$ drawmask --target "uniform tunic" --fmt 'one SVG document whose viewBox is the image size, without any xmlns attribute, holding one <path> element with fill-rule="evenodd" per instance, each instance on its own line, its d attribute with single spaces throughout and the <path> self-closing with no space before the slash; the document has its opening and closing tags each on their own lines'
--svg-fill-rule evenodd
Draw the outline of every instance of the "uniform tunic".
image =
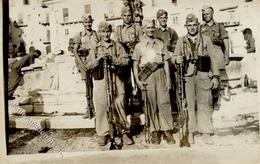
<svg viewBox="0 0 260 164">
<path fill-rule="evenodd" d="M 131 23 L 133 24 L 127 25 L 129 24 L 125 24 L 117 26 L 115 34 L 115 39 L 124 46 L 126 53 L 130 56 L 132 56 L 133 50 L 135 45 L 141 38 L 143 34 L 143 32 L 141 28 L 141 26 Z M 128 44 L 129 43 L 131 44 Z"/>
<path fill-rule="evenodd" d="M 90 53 L 87 59 L 87 68 L 93 71 L 93 73 L 99 69 L 101 69 L 101 73 L 103 70 L 103 63 L 96 59 L 106 53 L 112 56 L 112 64 L 117 66 L 117 69 L 127 65 L 129 60 L 128 57 L 123 48 L 120 44 L 114 41 L 107 43 L 103 41 L 99 41 L 95 47 L 90 50 Z M 107 96 L 106 89 L 107 91 L 106 85 L 105 78 L 101 76 L 95 79 L 93 74 L 93 96 L 94 106 L 96 110 L 96 131 L 99 136 L 103 136 L 107 135 L 109 131 L 109 127 L 107 113 Z M 114 100 L 116 111 L 116 116 L 121 125 L 124 131 L 129 128 L 129 124 L 127 123 L 126 116 L 124 110 L 125 106 L 124 105 L 124 98 L 125 100 L 124 93 L 125 93 L 123 81 L 120 79 L 120 75 L 116 73 L 112 73 L 113 78 L 115 83 L 115 91 Z"/>
<path fill-rule="evenodd" d="M 171 53 L 173 53 L 175 49 L 176 44 L 178 39 L 178 36 L 175 30 L 169 27 L 164 28 L 160 26 L 156 28 L 155 33 L 155 38 L 157 38 L 161 40 L 165 43 L 166 46 L 168 51 Z M 173 90 L 170 90 L 170 94 L 172 110 L 176 113 L 177 111 L 176 103 L 175 98 L 175 90 L 171 89 Z M 175 88 L 175 73 L 174 64 L 171 63 L 171 61 L 169 61 L 170 72 L 172 84 L 174 87 L 172 88 Z"/>
<path fill-rule="evenodd" d="M 98 40 L 97 34 L 95 30 L 90 31 L 92 32 L 86 31 L 84 30 L 75 35 L 75 37 L 73 39 L 74 44 L 78 44 L 79 45 L 79 49 L 86 50 L 87 53 L 83 54 L 80 54 L 79 52 L 79 56 L 84 64 L 86 64 L 86 58 L 88 55 L 89 50 L 90 52 L 91 47 L 95 46 Z M 81 73 L 82 79 L 85 80 L 89 75 L 89 73 L 85 71 L 79 67 L 78 67 Z M 76 59 L 75 60 L 76 64 L 78 63 Z"/>
<path fill-rule="evenodd" d="M 155 71 L 145 80 L 147 92 L 147 104 L 150 126 L 150 132 L 157 131 L 165 131 L 173 129 L 173 121 L 171 111 L 170 99 L 169 95 L 166 90 L 166 74 L 162 66 Z M 132 59 L 138 63 L 140 69 L 144 67 L 145 64 L 149 62 L 154 62 L 159 64 L 166 62 L 170 57 L 168 54 L 166 47 L 160 40 L 154 39 L 151 41 L 144 37 L 141 42 L 138 43 L 135 48 L 133 54 Z"/>
<path fill-rule="evenodd" d="M 142 32 L 141 26 L 133 23 L 129 24 L 125 24 L 117 26 L 115 33 L 115 38 L 118 42 L 122 44 L 130 60 L 127 68 L 124 68 L 125 73 L 124 74 L 125 90 L 126 88 L 125 94 L 126 92 L 126 102 L 127 106 L 126 110 L 127 114 L 131 113 L 137 109 L 132 106 L 134 105 L 130 105 L 130 103 L 133 97 L 132 95 L 133 87 L 131 87 L 135 84 L 131 84 L 134 82 L 130 79 L 132 78 L 133 80 L 133 75 L 131 70 L 132 68 L 132 61 L 131 59 L 132 55 L 135 45 L 139 42 L 143 35 L 143 30 Z"/>
<path fill-rule="evenodd" d="M 73 43 L 76 44 L 78 44 L 78 53 L 79 57 L 83 63 L 84 64 L 86 64 L 86 59 L 89 54 L 90 49 L 97 43 L 98 39 L 96 31 L 94 30 L 90 31 L 84 30 L 76 34 L 76 35 L 73 39 Z M 91 107 L 89 108 L 93 108 L 93 102 L 92 98 L 93 96 L 93 92 L 92 90 L 93 86 L 92 82 L 91 75 L 90 71 L 85 71 L 80 65 L 79 67 L 79 63 L 75 57 L 75 63 L 81 74 L 82 80 L 86 81 L 85 82 L 86 94 L 87 100 Z M 84 50 L 85 52 L 83 53 L 79 52 L 79 50 Z"/>
<path fill-rule="evenodd" d="M 161 40 L 166 44 L 167 48 L 168 51 L 173 52 L 174 52 L 175 46 L 177 42 L 178 38 L 178 36 L 175 30 L 169 27 L 164 28 L 160 27 L 158 27 L 157 29 L 156 27 L 155 34 L 155 38 L 157 38 Z"/>
<path fill-rule="evenodd" d="M 213 109 L 212 104 L 211 85 L 211 81 L 212 75 L 219 76 L 219 71 L 217 62 L 216 58 L 217 58 L 216 54 L 212 53 L 214 52 L 212 43 L 209 37 L 202 35 L 203 36 L 198 35 L 196 41 L 194 53 L 198 56 L 209 56 L 211 64 L 210 65 L 210 71 L 208 72 L 199 71 L 195 73 L 192 65 L 189 65 L 187 69 L 193 71 L 188 71 L 185 75 L 185 91 L 186 96 L 189 119 L 188 125 L 190 133 L 197 131 L 204 133 L 212 133 L 213 131 L 212 117 Z M 188 54 L 192 53 L 192 48 L 188 36 L 184 36 L 179 39 L 176 45 L 176 49 L 172 58 L 172 62 L 175 62 L 175 56 L 184 56 L 189 59 Z M 197 103 L 197 114 L 195 110 L 196 108 L 195 106 Z"/>
<path fill-rule="evenodd" d="M 218 58 L 219 64 L 219 69 L 225 69 L 225 57 L 220 44 L 222 43 L 223 45 L 223 40 L 226 39 L 228 39 L 228 33 L 225 29 L 223 24 L 215 22 L 213 22 L 213 23 L 210 27 L 209 25 L 205 23 L 201 25 L 201 30 L 202 34 L 206 35 L 206 36 L 210 37 L 211 40 L 213 44 L 214 53 L 216 53 Z"/>
<path fill-rule="evenodd" d="M 20 59 L 21 60 L 15 61 L 17 59 L 9 59 L 8 67 L 8 98 L 11 98 L 13 95 L 15 91 L 19 85 L 22 79 L 21 68 L 25 66 L 25 64 L 31 60 L 32 59 L 32 55 L 27 55 L 25 56 Z M 14 61 L 11 61 L 12 60 Z"/>
</svg>

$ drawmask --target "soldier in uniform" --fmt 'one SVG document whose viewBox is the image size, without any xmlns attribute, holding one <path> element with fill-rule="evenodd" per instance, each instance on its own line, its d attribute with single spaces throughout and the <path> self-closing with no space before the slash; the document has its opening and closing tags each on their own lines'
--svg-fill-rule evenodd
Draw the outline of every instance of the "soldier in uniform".
<svg viewBox="0 0 260 164">
<path fill-rule="evenodd" d="M 94 110 L 93 101 L 92 99 L 93 95 L 92 90 L 93 86 L 91 78 L 91 73 L 87 69 L 85 65 L 86 65 L 86 59 L 89 54 L 90 48 L 94 46 L 98 39 L 96 31 L 92 29 L 92 25 L 93 21 L 92 16 L 88 14 L 82 16 L 82 22 L 84 26 L 84 30 L 78 33 L 73 39 L 74 46 L 73 47 L 73 53 L 75 57 L 75 62 L 81 74 L 82 79 L 85 83 L 86 94 L 87 104 L 87 110 L 85 114 L 83 116 L 84 120 L 86 118 L 92 118 L 94 114 L 93 115 Z"/>
<path fill-rule="evenodd" d="M 28 63 L 30 60 L 34 60 L 34 58 L 36 58 L 40 57 L 41 53 L 39 50 L 34 50 L 33 52 L 22 57 L 13 57 L 13 55 L 10 55 L 11 51 L 9 51 L 8 64 L 8 99 L 12 99 L 14 93 L 18 87 L 18 86 L 23 84 L 23 76 L 21 72 L 22 67 L 25 67 L 27 62 Z M 14 45 L 10 44 L 9 47 Z"/>
<path fill-rule="evenodd" d="M 213 18 L 214 12 L 213 8 L 209 6 L 203 6 L 202 11 L 202 18 L 204 22 L 205 23 L 201 25 L 200 30 L 201 28 L 201 33 L 208 36 L 211 40 L 213 44 L 214 53 L 217 54 L 217 59 L 219 67 L 220 77 L 220 85 L 218 89 L 214 90 L 213 91 L 213 105 L 215 110 L 218 110 L 220 106 L 220 99 L 219 97 L 220 95 L 229 97 L 228 96 L 230 95 L 224 95 L 225 92 L 227 93 L 228 87 L 228 78 L 225 67 L 229 64 L 229 48 L 228 33 L 225 29 L 223 24 L 221 23 L 216 22 Z M 224 92 L 225 89 L 226 91 Z"/>
<path fill-rule="evenodd" d="M 115 105 L 115 115 L 117 118 L 117 124 L 120 125 L 123 143 L 129 145 L 134 143 L 129 130 L 129 124 L 126 119 L 124 99 L 125 99 L 125 92 L 124 83 L 121 78 L 122 72 L 120 73 L 121 68 L 128 65 L 129 59 L 122 45 L 115 41 L 110 38 L 112 31 L 112 26 L 104 21 L 99 24 L 99 32 L 102 39 L 97 43 L 95 47 L 91 49 L 90 53 L 87 59 L 87 68 L 93 71 L 93 98 L 94 104 L 96 111 L 96 130 L 99 137 L 99 141 L 98 142 L 100 146 L 105 146 L 109 141 L 111 136 L 109 134 L 109 124 L 107 114 L 107 102 L 106 83 L 103 72 L 103 62 L 105 58 L 111 62 L 110 68 L 112 69 L 113 88 L 115 91 L 113 96 L 114 100 L 113 101 Z"/>
<path fill-rule="evenodd" d="M 167 49 L 164 43 L 158 39 L 154 37 L 155 26 L 155 22 L 151 20 L 145 20 L 143 23 L 144 31 L 145 35 L 142 39 L 136 46 L 132 57 L 133 63 L 133 67 L 135 79 L 138 86 L 141 90 L 146 92 L 147 110 L 149 126 L 149 130 L 152 136 L 151 141 L 154 144 L 161 144 L 161 134 L 163 133 L 165 136 L 166 142 L 174 145 L 175 141 L 171 132 L 173 128 L 171 110 L 169 91 L 171 88 L 171 84 L 168 60 L 170 57 L 168 54 Z M 145 69 L 149 70 L 151 65 L 154 69 L 147 74 L 141 75 L 141 71 L 146 72 Z"/>
<path fill-rule="evenodd" d="M 212 136 L 211 138 L 210 134 L 213 133 L 212 115 L 213 111 L 211 89 L 216 89 L 218 86 L 219 72 L 216 53 L 215 55 L 214 51 L 213 46 L 211 41 L 209 37 L 199 33 L 199 25 L 198 18 L 193 14 L 189 14 L 186 18 L 186 22 L 185 26 L 188 32 L 185 36 L 181 37 L 177 42 L 174 54 L 172 58 L 172 62 L 176 64 L 184 64 L 185 91 L 188 113 L 188 118 L 189 140 L 190 143 L 194 143 L 193 137 L 195 130 L 203 134 L 203 138 L 206 144 L 213 144 Z M 197 109 L 197 114 L 195 110 L 195 109 Z"/>
<path fill-rule="evenodd" d="M 157 38 L 164 42 L 170 55 L 174 52 L 175 46 L 178 39 L 178 36 L 175 30 L 167 26 L 168 15 L 167 11 L 163 10 L 164 9 L 159 9 L 157 12 L 157 19 L 159 23 L 159 25 L 155 30 L 155 38 Z M 173 113 L 177 113 L 176 109 L 177 109 L 175 101 L 174 102 L 175 98 L 174 90 L 171 90 L 170 93 L 172 109 Z M 171 75 L 172 85 L 175 86 L 175 74 L 174 65 L 169 60 L 169 65 L 171 73 L 170 73 Z M 175 88 L 174 86 L 173 88 Z"/>
<path fill-rule="evenodd" d="M 116 27 L 115 35 L 115 39 L 120 43 L 121 43 L 129 58 L 129 65 L 124 69 L 125 71 L 124 79 L 125 83 L 126 95 L 127 113 L 130 113 L 130 108 L 132 111 L 132 104 L 133 98 L 137 93 L 137 89 L 134 81 L 134 77 L 131 69 L 132 67 L 132 56 L 135 45 L 139 42 L 141 37 L 142 37 L 143 33 L 140 25 L 134 23 L 133 20 L 133 14 L 129 7 L 123 7 L 121 11 L 121 15 L 123 20 L 123 25 L 120 25 Z"/>
<path fill-rule="evenodd" d="M 155 33 L 155 38 L 161 39 L 166 45 L 168 51 L 170 52 L 174 52 L 175 46 L 178 39 L 178 36 L 175 30 L 167 26 L 168 15 L 167 11 L 163 10 L 164 9 L 159 9 L 157 12 L 157 19 L 159 23 L 159 27 L 156 28 Z"/>
</svg>

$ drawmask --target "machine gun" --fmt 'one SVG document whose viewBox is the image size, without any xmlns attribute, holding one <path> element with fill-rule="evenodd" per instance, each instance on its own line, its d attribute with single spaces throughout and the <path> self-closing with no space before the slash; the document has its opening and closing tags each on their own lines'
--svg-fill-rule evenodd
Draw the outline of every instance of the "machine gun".
<svg viewBox="0 0 260 164">
<path fill-rule="evenodd" d="M 118 131 L 117 130 L 115 116 L 114 112 L 115 112 L 114 102 L 114 98 L 115 92 L 114 94 L 115 88 L 115 83 L 113 83 L 113 74 L 111 74 L 110 67 L 106 58 L 103 63 L 104 65 L 104 73 L 106 85 L 107 99 L 107 110 L 108 114 L 109 132 L 111 137 L 110 142 L 111 143 L 110 146 L 109 150 L 121 149 L 121 146 L 116 143 L 115 141 L 115 137 Z"/>
<path fill-rule="evenodd" d="M 184 64 L 179 64 L 177 67 L 177 97 L 178 115 L 178 125 L 179 129 L 180 147 L 187 146 L 185 147 L 190 147 L 189 139 L 188 138 L 189 134 L 188 127 L 188 116 L 187 103 L 185 93 L 185 88 L 184 69 Z"/>
</svg>

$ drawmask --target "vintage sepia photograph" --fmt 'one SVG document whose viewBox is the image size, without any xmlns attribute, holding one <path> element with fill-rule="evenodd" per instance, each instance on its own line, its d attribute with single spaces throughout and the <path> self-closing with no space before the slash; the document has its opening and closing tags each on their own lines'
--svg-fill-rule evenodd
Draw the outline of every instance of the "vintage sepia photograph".
<svg viewBox="0 0 260 164">
<path fill-rule="evenodd" d="M 146 163 L 231 164 L 260 164 L 260 149 L 259 120 L 260 96 L 258 91 L 260 76 L 258 72 L 259 63 L 260 27 L 259 14 L 260 0 L 86 0 L 2 0 L 2 7 L 2 65 L 3 93 L 1 97 L 4 105 L 2 111 L 2 144 L 5 151 L 0 159 L 0 163 L 16 164 L 39 163 Z"/>
</svg>

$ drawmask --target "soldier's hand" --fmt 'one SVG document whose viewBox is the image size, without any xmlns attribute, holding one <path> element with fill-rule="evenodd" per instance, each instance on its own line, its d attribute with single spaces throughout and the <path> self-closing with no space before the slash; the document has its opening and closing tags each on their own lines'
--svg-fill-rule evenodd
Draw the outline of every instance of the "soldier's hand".
<svg viewBox="0 0 260 164">
<path fill-rule="evenodd" d="M 166 91 L 169 93 L 172 88 L 171 82 L 167 82 L 166 85 Z"/>
<path fill-rule="evenodd" d="M 211 81 L 211 89 L 217 89 L 219 85 L 219 81 L 218 78 L 214 77 L 213 77 Z"/>
<path fill-rule="evenodd" d="M 145 85 L 147 84 L 140 82 L 142 81 L 138 81 L 136 82 L 138 87 L 139 87 L 139 89 L 143 91 L 143 90 L 147 90 L 146 89 Z"/>
<path fill-rule="evenodd" d="M 182 64 L 184 60 L 183 57 L 184 56 L 177 56 L 176 61 L 175 59 L 176 64 Z"/>
</svg>

